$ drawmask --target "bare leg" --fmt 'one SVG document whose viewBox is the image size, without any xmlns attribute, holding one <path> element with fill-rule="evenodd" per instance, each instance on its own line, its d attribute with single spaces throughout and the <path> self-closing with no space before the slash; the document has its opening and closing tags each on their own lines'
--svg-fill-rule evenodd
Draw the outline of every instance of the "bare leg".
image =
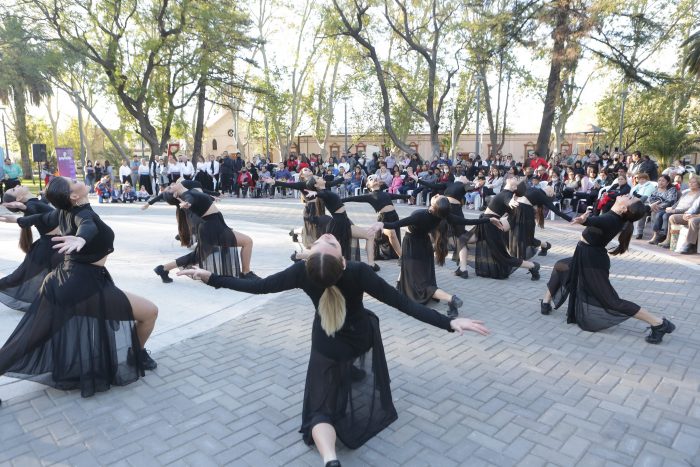
<svg viewBox="0 0 700 467">
<path fill-rule="evenodd" d="M 549 303 L 552 301 L 552 297 L 550 292 L 548 288 L 547 288 L 544 295 L 543 300 L 542 298 L 543 303 Z"/>
<path fill-rule="evenodd" d="M 163 265 L 163 267 L 165 271 L 169 271 L 174 269 L 178 267 L 175 261 L 171 261 Z"/>
<path fill-rule="evenodd" d="M 401 255 L 401 246 L 395 231 L 390 229 L 383 229 L 382 233 L 387 236 L 392 247 L 400 259 Z"/>
<path fill-rule="evenodd" d="M 656 326 L 662 324 L 662 320 L 657 317 L 642 307 L 633 317 L 640 320 L 644 321 L 652 326 Z"/>
<path fill-rule="evenodd" d="M 354 225 L 351 226 L 352 237 L 358 239 L 365 239 L 366 242 L 367 262 L 370 266 L 374 266 L 374 245 L 375 239 L 374 235 L 370 235 L 365 229 Z"/>
<path fill-rule="evenodd" d="M 433 294 L 433 298 L 440 300 L 442 300 L 448 302 L 452 299 L 452 295 L 441 289 L 437 289 Z"/>
<path fill-rule="evenodd" d="M 125 293 L 131 305 L 134 318 L 136 322 L 136 331 L 141 347 L 144 348 L 146 342 L 153 331 L 158 314 L 158 309 L 155 304 L 144 298 L 137 295 L 126 292 Z"/>
<path fill-rule="evenodd" d="M 250 270 L 250 266 L 252 254 L 253 242 L 252 238 L 246 235 L 236 231 L 232 231 L 236 239 L 236 242 L 240 250 L 242 273 L 247 274 Z"/>
<path fill-rule="evenodd" d="M 317 448 L 322 458 L 324 463 L 337 459 L 335 446 L 336 436 L 336 432 L 333 426 L 327 423 L 318 423 L 312 429 L 312 437 Z"/>
<path fill-rule="evenodd" d="M 529 261 L 523 261 L 520 267 L 521 268 L 530 269 L 535 267 L 535 265 L 533 262 Z"/>
<path fill-rule="evenodd" d="M 459 250 L 459 267 L 461 271 L 466 271 L 467 266 L 468 252 L 466 245 Z"/>
</svg>

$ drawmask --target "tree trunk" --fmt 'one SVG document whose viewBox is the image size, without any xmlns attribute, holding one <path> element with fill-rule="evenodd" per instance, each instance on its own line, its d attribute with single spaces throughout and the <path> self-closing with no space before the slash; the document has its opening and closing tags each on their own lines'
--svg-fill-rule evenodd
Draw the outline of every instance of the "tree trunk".
<svg viewBox="0 0 700 467">
<path fill-rule="evenodd" d="M 202 154 L 203 135 L 204 127 L 204 117 L 206 98 L 206 80 L 204 76 L 201 76 L 199 86 L 200 88 L 197 95 L 197 118 L 194 136 L 194 141 L 192 159 L 192 165 L 196 168 L 198 159 Z"/>
<path fill-rule="evenodd" d="M 78 100 L 74 98 L 74 102 L 77 108 L 77 114 L 79 134 L 80 142 L 80 146 L 79 157 L 81 162 L 81 166 L 85 168 L 86 148 L 86 141 L 84 129 L 83 124 L 82 109 Z"/>
<path fill-rule="evenodd" d="M 431 147 L 432 157 L 440 157 L 440 143 L 437 124 L 435 127 L 431 128 Z"/>
<path fill-rule="evenodd" d="M 26 124 L 26 101 L 25 88 L 19 83 L 13 86 L 13 97 L 15 109 L 16 134 L 18 143 L 20 147 L 21 162 L 23 173 L 23 177 L 26 181 L 32 179 L 32 167 L 29 154 L 29 149 L 28 132 Z"/>
<path fill-rule="evenodd" d="M 555 22 L 555 27 L 552 35 L 554 40 L 551 58 L 550 70 L 540 129 L 536 146 L 536 151 L 542 156 L 546 157 L 549 152 L 549 145 L 551 136 L 552 124 L 554 120 L 556 107 L 561 85 L 561 75 L 562 63 L 565 53 L 565 43 L 567 38 L 569 14 L 569 5 L 567 0 L 560 0 L 556 9 Z"/>
</svg>

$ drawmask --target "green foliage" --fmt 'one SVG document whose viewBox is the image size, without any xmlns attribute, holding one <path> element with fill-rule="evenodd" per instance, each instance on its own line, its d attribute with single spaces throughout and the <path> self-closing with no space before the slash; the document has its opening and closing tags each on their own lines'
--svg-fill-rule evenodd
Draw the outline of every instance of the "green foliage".
<svg viewBox="0 0 700 467">
<path fill-rule="evenodd" d="M 649 135 L 645 138 L 641 147 L 644 152 L 655 156 L 663 166 L 670 166 L 674 160 L 680 159 L 690 153 L 700 151 L 700 147 L 693 142 L 697 139 L 690 135 L 689 131 L 682 127 L 675 127 L 669 124 L 667 124 L 652 129 Z"/>
<path fill-rule="evenodd" d="M 685 47 L 684 53 L 683 65 L 689 72 L 693 73 L 696 77 L 700 78 L 700 30 L 698 30 L 684 41 L 682 45 Z"/>
</svg>

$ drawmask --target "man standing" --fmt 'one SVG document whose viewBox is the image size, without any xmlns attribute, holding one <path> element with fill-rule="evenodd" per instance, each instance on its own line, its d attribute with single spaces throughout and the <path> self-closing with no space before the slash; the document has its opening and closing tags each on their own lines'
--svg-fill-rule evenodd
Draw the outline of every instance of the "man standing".
<svg viewBox="0 0 700 467">
<path fill-rule="evenodd" d="M 187 180 L 192 180 L 194 175 L 194 167 L 190 160 L 189 160 L 187 156 L 182 156 L 180 160 L 181 168 L 181 175 Z"/>
<path fill-rule="evenodd" d="M 139 170 L 140 162 L 139 158 L 135 155 L 134 155 L 130 164 L 131 174 L 131 185 L 136 188 L 139 178 Z"/>
<path fill-rule="evenodd" d="M 130 169 L 128 160 L 123 160 L 121 165 L 119 169 L 119 178 L 122 184 L 127 183 L 125 182 L 130 181 L 131 177 L 131 169 Z"/>
<path fill-rule="evenodd" d="M 241 154 L 240 151 L 237 151 L 232 161 L 233 163 L 233 187 L 232 185 L 233 190 L 236 194 L 237 197 L 240 197 L 238 182 L 239 174 L 243 166 L 243 162 L 241 158 Z"/>
<path fill-rule="evenodd" d="M 212 177 L 214 185 L 214 190 L 218 190 L 219 180 L 219 174 L 220 166 L 219 162 L 215 160 L 215 155 L 210 155 L 206 164 L 206 172 Z"/>
</svg>

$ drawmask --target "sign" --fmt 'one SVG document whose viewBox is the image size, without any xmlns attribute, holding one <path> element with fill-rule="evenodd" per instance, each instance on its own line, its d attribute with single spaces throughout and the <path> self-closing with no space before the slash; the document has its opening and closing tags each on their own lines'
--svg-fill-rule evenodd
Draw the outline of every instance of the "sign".
<svg viewBox="0 0 700 467">
<path fill-rule="evenodd" d="M 74 152 L 73 148 L 56 148 L 55 150 L 57 155 L 58 167 L 59 176 L 67 177 L 73 180 L 76 180 L 76 170 L 74 156 Z"/>
<path fill-rule="evenodd" d="M 180 150 L 180 144 L 178 143 L 169 143 L 168 146 L 168 157 L 173 156 Z"/>
</svg>

